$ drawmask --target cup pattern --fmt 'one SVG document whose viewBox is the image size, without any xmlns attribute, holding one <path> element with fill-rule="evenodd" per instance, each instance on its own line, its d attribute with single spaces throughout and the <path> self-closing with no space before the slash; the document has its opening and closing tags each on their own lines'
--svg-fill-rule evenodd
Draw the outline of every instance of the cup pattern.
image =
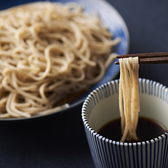
<svg viewBox="0 0 168 168">
<path fill-rule="evenodd" d="M 86 99 L 82 107 L 82 118 L 88 142 L 93 160 L 97 168 L 168 168 L 168 132 L 167 132 L 156 138 L 147 141 L 131 143 L 126 143 L 114 141 L 104 137 L 99 134 L 91 128 L 87 119 L 86 115 L 86 111 L 92 111 L 96 105 L 100 101 L 114 94 L 118 93 L 119 80 L 114 80 L 103 85 L 98 88 L 91 93 Z M 146 94 L 155 96 L 164 101 L 168 102 L 168 92 L 166 87 L 161 84 L 157 83 L 157 82 L 146 79 L 139 79 L 139 92 Z"/>
</svg>

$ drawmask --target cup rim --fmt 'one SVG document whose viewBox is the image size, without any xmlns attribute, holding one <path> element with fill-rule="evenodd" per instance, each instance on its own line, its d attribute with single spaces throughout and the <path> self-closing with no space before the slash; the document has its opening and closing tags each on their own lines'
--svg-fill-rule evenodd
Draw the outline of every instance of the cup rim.
<svg viewBox="0 0 168 168">
<path fill-rule="evenodd" d="M 147 140 L 136 142 L 123 142 L 112 140 L 103 136 L 94 130 L 90 125 L 86 117 L 86 110 L 88 102 L 89 102 L 93 95 L 97 94 L 97 90 L 98 92 L 99 90 L 104 88 L 104 87 L 113 83 L 113 82 L 115 83 L 119 83 L 119 79 L 114 79 L 116 80 L 112 80 L 103 84 L 97 88 L 95 89 L 91 92 L 90 93 L 86 98 L 83 103 L 81 111 L 82 119 L 83 123 L 87 130 L 88 128 L 89 132 L 100 139 L 102 139 L 104 141 L 109 141 L 107 142 L 119 145 L 127 145 L 125 146 L 132 145 L 142 145 L 150 143 L 154 143 L 162 139 L 166 139 L 164 138 L 168 137 L 168 127 L 166 132 L 154 138 Z M 160 83 L 153 80 L 151 80 L 143 78 L 139 78 L 139 82 L 141 79 L 144 83 L 144 81 L 154 82 L 159 85 L 163 88 L 163 86 L 166 90 L 167 88 L 166 92 L 168 92 L 168 89 L 167 87 Z"/>
</svg>

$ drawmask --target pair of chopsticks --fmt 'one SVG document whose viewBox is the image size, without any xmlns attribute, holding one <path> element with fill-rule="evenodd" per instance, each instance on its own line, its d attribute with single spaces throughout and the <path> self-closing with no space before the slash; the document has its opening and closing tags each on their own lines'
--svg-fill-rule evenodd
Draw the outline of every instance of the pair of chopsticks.
<svg viewBox="0 0 168 168">
<path fill-rule="evenodd" d="M 119 55 L 115 57 L 118 59 L 122 58 L 135 57 L 139 57 L 139 64 L 161 64 L 168 63 L 168 52 L 157 52 L 155 53 L 141 53 L 133 54 Z M 119 61 L 118 61 L 116 62 L 115 63 L 115 64 L 119 64 Z"/>
</svg>

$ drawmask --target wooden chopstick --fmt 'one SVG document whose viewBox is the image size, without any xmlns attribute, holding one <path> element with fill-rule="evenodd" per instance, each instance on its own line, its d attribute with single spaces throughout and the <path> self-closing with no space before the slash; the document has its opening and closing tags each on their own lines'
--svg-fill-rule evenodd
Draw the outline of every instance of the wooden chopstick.
<svg viewBox="0 0 168 168">
<path fill-rule="evenodd" d="M 117 59 L 122 58 L 135 57 L 139 57 L 139 64 L 161 64 L 168 63 L 168 52 L 157 52 L 155 53 L 142 53 L 132 54 L 120 55 L 116 56 Z M 115 63 L 115 64 L 119 64 L 119 61 L 118 61 L 116 62 Z"/>
</svg>

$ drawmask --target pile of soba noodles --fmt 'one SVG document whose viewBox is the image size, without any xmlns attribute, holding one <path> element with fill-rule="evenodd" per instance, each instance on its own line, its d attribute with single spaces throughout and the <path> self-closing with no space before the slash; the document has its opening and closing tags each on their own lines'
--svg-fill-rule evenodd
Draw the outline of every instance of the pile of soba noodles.
<svg viewBox="0 0 168 168">
<path fill-rule="evenodd" d="M 98 82 L 103 76 L 108 66 L 114 57 L 111 53 L 111 48 L 119 42 L 118 38 L 112 40 L 112 36 L 105 26 L 102 23 L 97 15 L 91 17 L 88 14 L 84 13 L 82 7 L 76 4 L 61 4 L 46 2 L 38 2 L 8 9 L 0 12 L 0 118 L 21 117 L 29 117 L 35 115 L 41 115 L 57 111 L 68 106 L 68 102 L 58 105 L 58 103 L 68 95 L 71 95 L 86 89 L 90 86 Z"/>
</svg>

